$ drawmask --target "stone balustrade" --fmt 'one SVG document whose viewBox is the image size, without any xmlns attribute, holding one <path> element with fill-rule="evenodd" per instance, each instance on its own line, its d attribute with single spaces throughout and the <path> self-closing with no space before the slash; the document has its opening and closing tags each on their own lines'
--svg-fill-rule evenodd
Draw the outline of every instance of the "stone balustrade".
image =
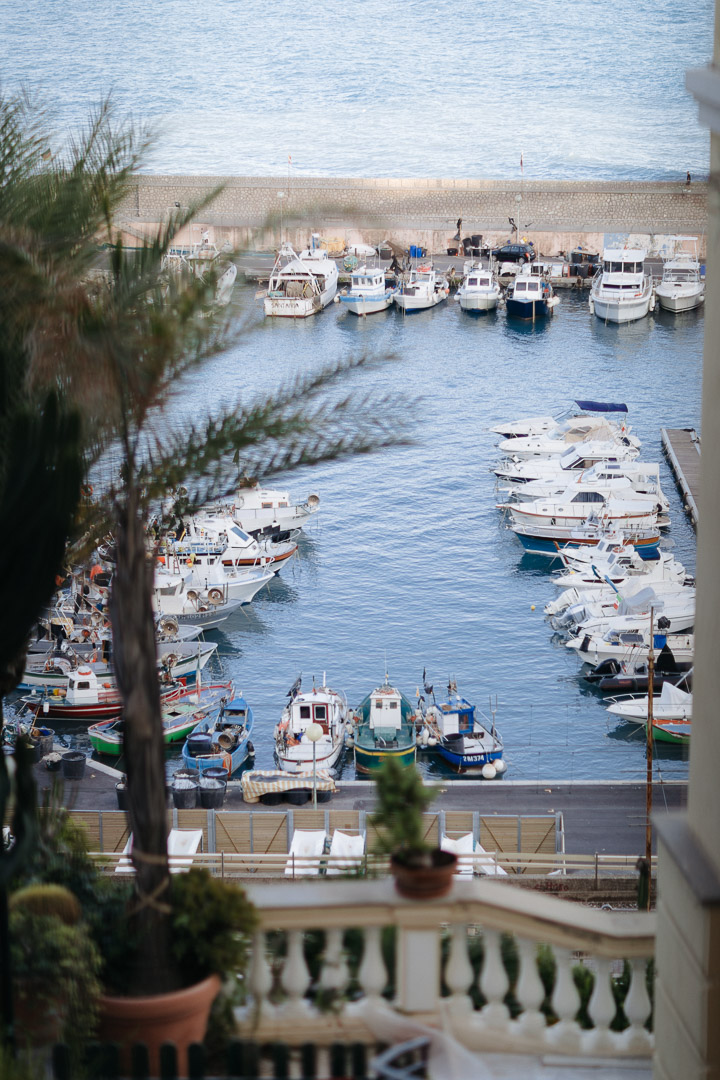
<svg viewBox="0 0 720 1080">
<path fill-rule="evenodd" d="M 250 1000 L 236 1015 L 240 1032 L 260 1040 L 282 1038 L 290 1042 L 399 1041 L 423 1025 L 452 1035 L 466 1050 L 611 1058 L 649 1058 L 654 1038 L 646 1027 L 652 1008 L 647 986 L 648 965 L 655 948 L 655 914 L 620 913 L 597 910 L 490 881 L 456 882 L 447 898 L 413 903 L 398 896 L 391 880 L 251 885 L 247 891 L 259 909 L 262 923 L 254 939 L 247 988 Z M 611 1030 L 618 1011 L 613 986 L 621 979 L 629 983 L 622 1006 L 627 1023 L 623 1031 Z M 352 972 L 344 937 L 349 930 L 362 935 L 362 955 Z M 311 979 L 308 945 L 324 933 L 319 972 Z M 578 985 L 593 983 L 582 1018 Z M 394 950 L 388 967 L 389 927 L 394 927 Z M 283 958 L 277 948 L 277 930 L 285 936 Z M 384 995 L 391 979 L 394 989 L 391 1001 Z"/>
</svg>

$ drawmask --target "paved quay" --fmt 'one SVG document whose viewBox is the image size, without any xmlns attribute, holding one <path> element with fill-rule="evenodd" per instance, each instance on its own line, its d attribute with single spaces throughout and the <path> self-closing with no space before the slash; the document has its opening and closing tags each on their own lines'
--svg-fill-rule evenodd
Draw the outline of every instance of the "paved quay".
<svg viewBox="0 0 720 1080">
<path fill-rule="evenodd" d="M 646 791 L 644 784 L 622 781 L 581 781 L 565 782 L 448 780 L 439 784 L 441 792 L 431 809 L 477 811 L 484 815 L 548 815 L 562 813 L 566 854 L 636 855 L 644 852 Z M 83 781 L 64 783 L 63 803 L 77 811 L 112 811 L 118 809 L 115 785 L 122 774 L 101 763 L 88 760 Z M 324 807 L 339 810 L 373 811 L 373 781 L 340 781 L 339 789 Z M 685 808 L 687 801 L 687 784 L 682 781 L 670 781 L 653 785 L 653 804 L 655 818 Z M 224 810 L 278 813 L 292 808 L 285 803 L 265 808 L 261 803 L 247 804 L 243 802 L 240 781 L 232 781 L 228 787 Z M 40 763 L 35 770 L 40 798 L 43 789 L 51 787 L 52 777 Z"/>
</svg>

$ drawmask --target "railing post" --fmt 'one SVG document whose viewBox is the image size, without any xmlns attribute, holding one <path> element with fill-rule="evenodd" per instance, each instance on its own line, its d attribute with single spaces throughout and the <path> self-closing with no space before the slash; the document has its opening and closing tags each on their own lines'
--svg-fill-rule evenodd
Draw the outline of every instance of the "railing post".
<svg viewBox="0 0 720 1080">
<path fill-rule="evenodd" d="M 397 935 L 396 976 L 396 1005 L 402 1011 L 408 1013 L 437 1013 L 441 971 L 440 936 L 437 929 L 421 930 L 399 928 Z"/>
</svg>

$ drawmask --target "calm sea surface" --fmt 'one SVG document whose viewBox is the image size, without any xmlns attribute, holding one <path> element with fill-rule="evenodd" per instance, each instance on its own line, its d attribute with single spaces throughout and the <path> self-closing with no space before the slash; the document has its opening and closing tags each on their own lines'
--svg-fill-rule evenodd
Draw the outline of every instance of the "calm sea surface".
<svg viewBox="0 0 720 1080">
<path fill-rule="evenodd" d="M 684 70 L 709 62 L 712 45 L 712 0 L 570 0 L 486 0 L 482 3 L 457 3 L 452 0 L 357 0 L 351 5 L 328 0 L 273 4 L 263 0 L 215 0 L 211 2 L 118 0 L 0 1 L 0 73 L 6 89 L 25 81 L 51 104 L 59 136 L 86 118 L 89 107 L 110 90 L 121 111 L 153 126 L 159 136 L 149 167 L 156 172 L 246 174 L 379 176 L 518 177 L 521 152 L 527 178 L 684 179 L 686 168 L 699 177 L 708 169 L 708 137 L 698 124 L 696 106 L 684 88 Z"/>
<path fill-rule="evenodd" d="M 462 693 L 482 708 L 497 694 L 497 723 L 506 745 L 507 779 L 592 778 L 642 778 L 645 769 L 644 736 L 637 728 L 621 728 L 607 716 L 601 699 L 578 679 L 578 661 L 555 637 L 541 610 L 556 595 L 546 559 L 526 555 L 499 515 L 491 465 L 498 455 L 488 427 L 503 419 L 554 411 L 578 397 L 627 401 L 634 432 L 643 440 L 642 460 L 661 460 L 660 427 L 699 425 L 703 315 L 674 316 L 660 313 L 627 326 L 604 325 L 588 312 L 587 295 L 563 294 L 553 321 L 532 326 L 508 321 L 503 313 L 477 318 L 463 313 L 454 301 L 404 319 L 396 309 L 361 320 L 333 305 L 308 321 L 265 320 L 252 287 L 237 288 L 233 304 L 248 326 L 242 341 L 184 387 L 177 408 L 195 413 L 241 395 L 246 398 L 331 358 L 367 352 L 375 359 L 349 381 L 356 391 L 421 396 L 400 410 L 410 422 L 415 444 L 368 457 L 299 470 L 278 480 L 298 501 L 314 490 L 321 496 L 320 512 L 301 539 L 299 558 L 248 606 L 208 637 L 219 642 L 219 656 L 205 676 L 232 677 L 256 710 L 256 765 L 272 768 L 272 729 L 298 673 L 308 686 L 326 670 L 329 685 L 345 691 L 352 705 L 382 681 L 386 660 L 391 679 L 412 698 L 425 668 L 438 690 L 454 675 Z M 670 499 L 675 553 L 692 571 L 696 544 L 665 462 L 662 483 Z M 665 778 L 686 776 L 687 764 L 678 748 L 658 747 L 658 767 Z M 439 770 L 428 756 L 424 768 Z M 354 775 L 349 761 L 343 775 Z"/>
</svg>

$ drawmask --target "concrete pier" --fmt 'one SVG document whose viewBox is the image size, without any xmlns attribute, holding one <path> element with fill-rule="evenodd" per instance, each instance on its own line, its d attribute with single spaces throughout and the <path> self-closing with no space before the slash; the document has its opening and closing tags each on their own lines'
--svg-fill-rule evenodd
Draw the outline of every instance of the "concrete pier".
<svg viewBox="0 0 720 1080">
<path fill-rule="evenodd" d="M 543 254 L 557 254 L 583 244 L 593 250 L 601 250 L 605 243 L 627 239 L 660 255 L 667 237 L 680 234 L 698 236 L 700 256 L 703 260 L 707 217 L 707 183 L 654 182 L 638 183 L 409 178 L 270 177 L 225 177 L 140 175 L 115 218 L 128 245 L 150 232 L 175 209 L 185 210 L 211 198 L 190 228 L 190 239 L 199 239 L 202 228 L 212 227 L 216 243 L 228 242 L 236 250 L 274 250 L 281 236 L 303 247 L 312 228 L 325 236 L 376 245 L 390 237 L 403 246 L 416 243 L 434 253 L 445 251 L 455 233 L 458 217 L 462 219 L 462 235 L 482 234 L 489 244 L 504 242 L 511 234 L 510 217 Z"/>
</svg>

